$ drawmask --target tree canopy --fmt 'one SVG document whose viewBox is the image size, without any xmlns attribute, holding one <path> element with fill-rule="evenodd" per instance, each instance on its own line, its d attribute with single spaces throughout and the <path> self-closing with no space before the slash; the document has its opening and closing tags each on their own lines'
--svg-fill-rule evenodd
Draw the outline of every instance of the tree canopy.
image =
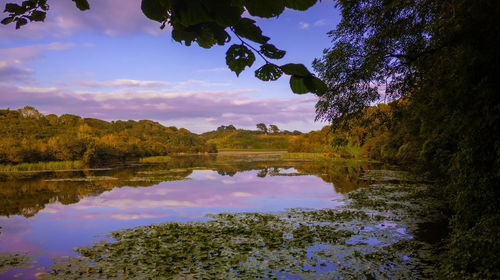
<svg viewBox="0 0 500 280">
<path fill-rule="evenodd" d="M 260 27 L 256 25 L 256 21 L 243 15 L 246 10 L 251 16 L 265 18 L 278 17 L 286 8 L 298 10 L 306 10 L 319 0 L 275 0 L 271 1 L 253 0 L 142 0 L 141 9 L 145 16 L 160 23 L 159 29 L 168 25 L 172 28 L 172 39 L 189 46 L 195 41 L 200 47 L 209 48 L 215 45 L 224 45 L 233 42 L 226 52 L 226 65 L 238 76 L 245 68 L 253 65 L 257 55 L 264 61 L 263 65 L 255 71 L 255 76 L 262 81 L 273 81 L 279 79 L 283 74 L 290 75 L 290 87 L 294 93 L 301 94 L 311 92 L 321 96 L 326 90 L 326 85 L 312 73 L 302 64 L 291 63 L 277 66 L 276 61 L 284 57 L 286 53 L 270 43 L 270 38 L 262 34 Z M 25 0 L 21 5 L 14 3 L 6 3 L 4 12 L 9 15 L 0 22 L 3 24 L 15 23 L 17 29 L 32 21 L 44 21 L 49 7 L 47 0 Z M 87 10 L 91 8 L 86 0 L 73 0 L 80 10 Z"/>
<path fill-rule="evenodd" d="M 400 129 L 398 133 L 390 135 L 389 140 L 399 137 L 405 144 L 405 149 L 416 150 L 415 154 L 424 170 L 440 179 L 453 212 L 450 224 L 452 231 L 443 273 L 444 278 L 477 279 L 497 279 L 500 274 L 498 270 L 499 238 L 500 205 L 498 201 L 500 180 L 500 143 L 498 139 L 500 123 L 500 108 L 498 94 L 500 78 L 500 0 L 450 0 L 446 1 L 424 0 L 338 0 L 337 5 L 343 16 L 336 29 L 330 32 L 333 46 L 325 51 L 323 57 L 314 61 L 313 67 L 328 86 L 328 92 L 321 96 L 316 108 L 319 119 L 333 120 L 341 116 L 355 116 L 366 105 L 389 99 L 402 98 L 406 104 L 405 109 L 396 116 L 401 122 L 393 124 Z"/>
<path fill-rule="evenodd" d="M 267 126 L 265 125 L 267 124 L 261 123 L 257 124 L 256 125 L 257 129 L 266 134 L 267 134 L 268 130 Z"/>
<path fill-rule="evenodd" d="M 166 127 L 156 122 L 147 120 L 135 121 L 119 121 L 107 122 L 102 120 L 90 118 L 82 118 L 75 115 L 65 114 L 60 116 L 40 114 L 34 107 L 27 107 L 16 110 L 0 110 L 0 133 L 2 137 L 0 144 L 0 164 L 6 163 L 13 164 L 28 162 L 81 160 L 86 164 L 96 164 L 103 161 L 120 160 L 131 158 L 165 155 L 180 153 L 217 152 L 215 145 L 208 144 L 197 135 L 183 128 Z"/>
</svg>

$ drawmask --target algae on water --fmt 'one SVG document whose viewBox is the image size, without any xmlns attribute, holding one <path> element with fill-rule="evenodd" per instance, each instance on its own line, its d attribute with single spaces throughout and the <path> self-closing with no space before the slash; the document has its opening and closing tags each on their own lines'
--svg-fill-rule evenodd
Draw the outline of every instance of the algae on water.
<svg viewBox="0 0 500 280">
<path fill-rule="evenodd" d="M 154 279 L 160 278 L 173 279 L 210 279 L 301 278 L 324 279 L 340 278 L 359 279 L 416 279 L 430 277 L 432 270 L 432 252 L 429 244 L 415 239 L 412 234 L 421 218 L 417 214 L 422 212 L 422 206 L 415 199 L 425 197 L 426 185 L 384 183 L 350 193 L 346 205 L 332 209 L 290 209 L 282 212 L 264 213 L 224 213 L 209 216 L 207 221 L 157 224 L 115 231 L 105 236 L 114 240 L 110 242 L 103 240 L 95 243 L 91 246 L 83 246 L 76 249 L 80 257 L 58 258 L 44 278 L 53 279 Z"/>
</svg>

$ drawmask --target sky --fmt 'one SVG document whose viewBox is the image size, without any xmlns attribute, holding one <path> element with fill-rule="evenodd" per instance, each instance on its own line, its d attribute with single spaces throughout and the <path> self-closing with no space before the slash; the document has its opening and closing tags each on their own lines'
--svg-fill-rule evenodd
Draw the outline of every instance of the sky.
<svg viewBox="0 0 500 280">
<path fill-rule="evenodd" d="M 252 68 L 248 68 L 238 77 L 225 65 L 225 53 L 231 44 L 204 49 L 195 44 L 187 47 L 173 40 L 168 29 L 161 30 L 159 23 L 147 19 L 140 10 L 140 0 L 89 0 L 91 10 L 80 12 L 71 0 L 49 0 L 50 8 L 44 23 L 33 22 L 16 31 L 13 24 L 0 26 L 0 108 L 18 109 L 28 105 L 34 107 L 44 114 L 70 114 L 107 120 L 133 120 L 150 119 L 168 126 L 183 127 L 197 133 L 213 130 L 219 126 L 233 124 L 236 128 L 255 129 L 256 123 L 275 124 L 282 130 L 299 130 L 305 132 L 319 129 L 327 123 L 314 121 L 316 97 L 312 94 L 297 95 L 292 93 L 289 87 L 289 78 L 285 76 L 274 82 L 263 82 L 254 77 L 254 71 L 264 63 L 258 56 Z M 332 0 L 324 0 L 306 11 L 285 10 L 278 18 L 266 19 L 255 18 L 266 36 L 271 37 L 270 43 L 288 52 L 284 59 L 279 60 L 277 64 L 302 63 L 312 71 L 311 64 L 314 58 L 320 58 L 324 49 L 332 45 L 327 33 L 339 22 L 340 17 Z M 0 0 L 0 7 L 6 2 L 21 2 L 14 0 Z"/>
</svg>

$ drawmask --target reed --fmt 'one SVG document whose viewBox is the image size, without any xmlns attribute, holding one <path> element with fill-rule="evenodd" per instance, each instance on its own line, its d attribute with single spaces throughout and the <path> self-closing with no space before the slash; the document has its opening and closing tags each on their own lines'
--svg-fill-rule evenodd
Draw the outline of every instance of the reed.
<svg viewBox="0 0 500 280">
<path fill-rule="evenodd" d="M 280 154 L 281 158 L 286 159 L 323 159 L 327 158 L 324 154 L 320 153 L 282 153 L 284 154 Z"/>
<path fill-rule="evenodd" d="M 153 156 L 151 157 L 144 157 L 139 159 L 140 162 L 145 163 L 165 163 L 170 161 L 173 159 L 169 156 Z"/>
<path fill-rule="evenodd" d="M 51 161 L 49 162 L 26 163 L 14 164 L 0 164 L 0 172 L 11 172 L 32 171 L 56 170 L 63 170 L 80 169 L 84 167 L 81 161 Z"/>
</svg>

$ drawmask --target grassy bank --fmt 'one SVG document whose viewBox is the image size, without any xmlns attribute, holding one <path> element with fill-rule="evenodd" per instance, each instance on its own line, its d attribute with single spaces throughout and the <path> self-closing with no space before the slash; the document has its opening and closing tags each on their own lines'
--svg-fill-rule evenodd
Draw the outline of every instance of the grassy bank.
<svg viewBox="0 0 500 280">
<path fill-rule="evenodd" d="M 280 149 L 218 149 L 219 153 L 222 152 L 253 152 L 257 153 L 262 152 L 281 152 L 286 153 L 286 150 Z"/>
<path fill-rule="evenodd" d="M 84 167 L 81 161 L 51 161 L 49 162 L 26 163 L 16 164 L 0 164 L 0 172 L 10 172 L 31 171 L 55 170 L 61 170 L 80 169 Z"/>
<path fill-rule="evenodd" d="M 298 152 L 296 153 L 284 153 L 279 156 L 284 159 L 325 159 L 327 158 L 324 154 L 320 153 L 302 153 Z"/>
<path fill-rule="evenodd" d="M 150 157 L 146 157 L 140 158 L 140 160 L 139 161 L 143 163 L 164 163 L 169 162 L 173 159 L 169 156 L 154 156 Z"/>
</svg>

